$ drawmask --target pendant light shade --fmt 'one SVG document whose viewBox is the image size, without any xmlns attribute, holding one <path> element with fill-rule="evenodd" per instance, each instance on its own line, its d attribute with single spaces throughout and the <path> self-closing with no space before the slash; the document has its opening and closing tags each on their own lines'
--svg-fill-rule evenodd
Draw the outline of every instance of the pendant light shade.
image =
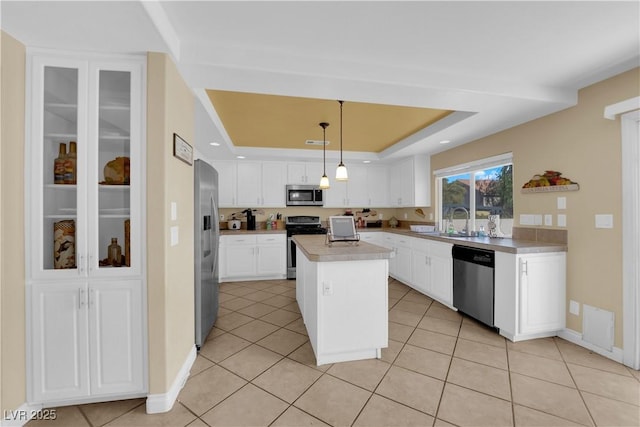
<svg viewBox="0 0 640 427">
<path fill-rule="evenodd" d="M 339 100 L 340 108 L 340 162 L 336 170 L 336 181 L 348 181 L 348 176 L 347 169 L 343 162 L 342 156 L 343 152 L 343 118 L 342 120 L 343 112 L 343 105 L 344 101 Z"/>
<path fill-rule="evenodd" d="M 329 180 L 326 174 L 326 128 L 330 124 L 326 122 L 322 122 L 318 124 L 323 128 L 323 175 L 321 178 L 319 186 L 320 189 L 329 189 L 330 185 Z"/>
</svg>

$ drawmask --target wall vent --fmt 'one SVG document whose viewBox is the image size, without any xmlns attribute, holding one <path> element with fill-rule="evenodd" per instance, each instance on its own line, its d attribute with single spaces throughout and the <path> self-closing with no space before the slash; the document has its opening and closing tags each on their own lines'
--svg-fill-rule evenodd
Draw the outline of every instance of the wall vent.
<svg viewBox="0 0 640 427">
<path fill-rule="evenodd" d="M 590 343 L 612 352 L 614 337 L 614 312 L 601 309 L 584 304 L 583 307 L 583 340 Z"/>
<path fill-rule="evenodd" d="M 307 145 L 312 145 L 321 146 L 323 145 L 323 141 L 321 140 L 306 140 L 305 143 Z M 330 143 L 330 141 L 326 141 L 326 142 L 327 147 Z"/>
</svg>

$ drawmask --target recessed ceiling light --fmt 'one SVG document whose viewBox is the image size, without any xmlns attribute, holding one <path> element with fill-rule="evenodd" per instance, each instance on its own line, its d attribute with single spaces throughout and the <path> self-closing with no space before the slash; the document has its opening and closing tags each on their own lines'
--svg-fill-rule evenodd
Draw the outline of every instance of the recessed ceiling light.
<svg viewBox="0 0 640 427">
<path fill-rule="evenodd" d="M 440 141 L 440 144 L 447 144 L 451 142 L 450 140 L 444 140 Z"/>
<path fill-rule="evenodd" d="M 239 159 L 244 159 L 247 157 L 239 155 L 236 157 Z"/>
<path fill-rule="evenodd" d="M 209 145 L 214 146 L 220 146 L 220 143 L 216 142 L 212 142 L 210 143 L 209 144 Z"/>
<path fill-rule="evenodd" d="M 363 163 L 367 164 L 372 162 L 369 160 L 363 160 Z"/>
</svg>

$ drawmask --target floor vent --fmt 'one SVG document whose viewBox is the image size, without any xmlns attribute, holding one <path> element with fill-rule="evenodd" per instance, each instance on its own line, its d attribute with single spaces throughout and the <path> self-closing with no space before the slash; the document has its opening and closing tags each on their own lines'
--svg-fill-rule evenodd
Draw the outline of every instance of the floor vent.
<svg viewBox="0 0 640 427">
<path fill-rule="evenodd" d="M 604 310 L 584 304 L 583 307 L 583 340 L 597 346 L 612 352 L 614 337 L 614 313 L 610 311 Z"/>
</svg>

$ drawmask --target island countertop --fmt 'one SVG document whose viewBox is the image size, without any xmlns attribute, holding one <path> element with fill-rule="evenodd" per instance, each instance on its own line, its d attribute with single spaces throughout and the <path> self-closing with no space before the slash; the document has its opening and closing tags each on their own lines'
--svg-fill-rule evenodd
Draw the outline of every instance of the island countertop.
<svg viewBox="0 0 640 427">
<path fill-rule="evenodd" d="M 361 241 L 356 244 L 349 242 L 334 242 L 331 247 L 326 244 L 326 235 L 294 235 L 293 240 L 307 258 L 308 260 L 316 262 L 351 261 L 382 259 L 390 259 L 393 250 Z"/>
</svg>

